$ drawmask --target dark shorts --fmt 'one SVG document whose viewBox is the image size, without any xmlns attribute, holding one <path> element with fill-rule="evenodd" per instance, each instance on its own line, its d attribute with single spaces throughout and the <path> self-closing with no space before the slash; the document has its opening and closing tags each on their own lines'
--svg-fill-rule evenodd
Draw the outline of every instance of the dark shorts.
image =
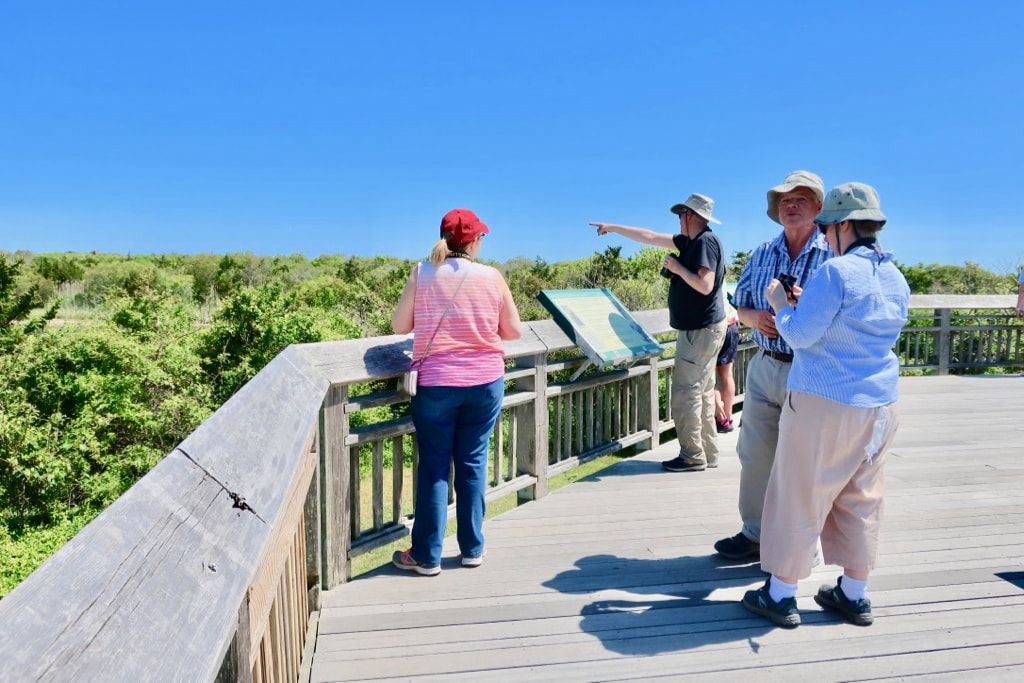
<svg viewBox="0 0 1024 683">
<path fill-rule="evenodd" d="M 726 365 L 733 362 L 737 353 L 739 341 L 738 323 L 728 325 L 722 347 L 717 358 L 717 365 Z"/>
</svg>

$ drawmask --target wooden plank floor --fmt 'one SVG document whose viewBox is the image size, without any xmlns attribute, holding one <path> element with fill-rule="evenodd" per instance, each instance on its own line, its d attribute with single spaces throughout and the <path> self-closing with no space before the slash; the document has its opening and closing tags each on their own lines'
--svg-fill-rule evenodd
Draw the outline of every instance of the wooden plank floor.
<svg viewBox="0 0 1024 683">
<path fill-rule="evenodd" d="M 902 425 L 887 464 L 888 489 L 879 566 L 869 581 L 876 619 L 872 628 L 855 627 L 818 608 L 811 598 L 820 583 L 833 581 L 841 569 L 821 566 L 799 586 L 802 627 L 791 631 L 775 628 L 738 605 L 743 592 L 765 580 L 757 564 L 737 565 L 712 557 L 712 542 L 740 529 L 736 503 L 739 466 L 735 456 L 736 433 L 722 437 L 723 464 L 704 473 L 665 473 L 658 464 L 676 452 L 669 443 L 486 522 L 487 558 L 481 569 L 460 568 L 454 539 L 447 539 L 442 574 L 424 578 L 386 568 L 325 594 L 310 677 L 312 681 L 632 681 L 667 680 L 724 681 L 843 681 L 884 680 L 977 681 L 1023 680 L 1024 674 L 1024 377 L 909 377 L 902 380 Z"/>
</svg>

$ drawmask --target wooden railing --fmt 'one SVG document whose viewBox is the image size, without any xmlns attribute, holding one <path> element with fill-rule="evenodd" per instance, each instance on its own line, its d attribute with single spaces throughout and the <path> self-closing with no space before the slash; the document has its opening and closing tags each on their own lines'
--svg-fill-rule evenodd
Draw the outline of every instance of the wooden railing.
<svg viewBox="0 0 1024 683">
<path fill-rule="evenodd" d="M 299 677 L 310 612 L 318 607 L 319 593 L 349 579 L 351 558 L 408 533 L 417 450 L 405 400 L 392 389 L 408 364 L 411 338 L 393 336 L 290 346 L 132 488 L 0 602 L 0 680 L 218 680 L 293 681 Z M 622 370 L 598 371 L 567 381 L 584 360 L 568 337 L 550 320 L 526 324 L 522 339 L 506 344 L 507 392 L 492 444 L 488 500 L 515 494 L 524 501 L 546 495 L 549 478 L 593 457 L 627 448 L 654 447 L 673 426 L 668 405 L 674 340 L 665 309 L 634 314 L 645 329 L 666 341 L 667 353 Z M 915 314 L 896 348 L 905 366 L 939 373 L 997 366 L 1012 369 L 1024 367 L 1021 324 L 1008 315 L 1014 296 L 995 297 L 913 297 Z M 735 371 L 741 402 L 747 364 L 755 349 L 743 343 Z"/>
<path fill-rule="evenodd" d="M 297 680 L 311 607 L 310 578 L 319 576 L 318 562 L 311 560 L 319 550 L 317 490 L 319 461 L 318 415 L 329 384 L 312 370 L 293 346 L 285 350 L 154 468 L 0 602 L 0 681 L 124 681 Z"/>
<path fill-rule="evenodd" d="M 906 369 L 932 370 L 939 374 L 946 374 L 952 371 L 974 371 L 987 368 L 1019 368 L 1024 366 L 1024 327 L 1016 321 L 1011 307 L 1016 298 L 1009 296 L 976 296 L 966 297 L 921 295 L 912 297 L 914 309 L 895 350 L 900 357 L 902 366 Z M 970 308 L 957 303 L 958 299 L 970 301 Z"/>
</svg>

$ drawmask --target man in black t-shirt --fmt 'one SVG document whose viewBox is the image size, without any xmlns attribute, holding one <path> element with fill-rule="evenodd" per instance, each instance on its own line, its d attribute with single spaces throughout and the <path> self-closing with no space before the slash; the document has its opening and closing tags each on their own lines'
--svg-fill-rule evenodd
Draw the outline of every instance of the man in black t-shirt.
<svg viewBox="0 0 1024 683">
<path fill-rule="evenodd" d="M 658 233 L 647 229 L 607 223 L 591 223 L 600 235 L 615 233 L 644 244 L 675 250 L 676 254 L 666 255 L 661 273 L 670 279 L 668 306 L 671 326 L 678 331 L 670 405 L 680 449 L 678 456 L 662 463 L 664 469 L 674 472 L 702 471 L 718 465 L 717 429 L 715 421 L 715 361 L 724 339 L 727 325 L 721 292 L 725 271 L 725 261 L 721 244 L 708 225 L 721 223 L 712 216 L 713 200 L 701 194 L 693 194 L 682 203 L 672 206 L 670 211 L 679 217 L 680 232 L 676 234 Z"/>
</svg>

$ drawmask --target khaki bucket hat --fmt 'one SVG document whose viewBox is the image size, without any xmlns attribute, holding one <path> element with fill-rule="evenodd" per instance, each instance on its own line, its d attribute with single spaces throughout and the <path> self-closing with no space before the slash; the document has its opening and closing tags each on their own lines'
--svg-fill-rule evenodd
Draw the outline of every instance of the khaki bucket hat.
<svg viewBox="0 0 1024 683">
<path fill-rule="evenodd" d="M 684 208 L 688 208 L 710 223 L 717 224 L 721 224 L 721 222 L 713 217 L 712 213 L 714 202 L 711 198 L 701 194 L 693 193 L 682 203 L 673 205 L 670 210 L 673 214 L 680 215 Z"/>
<path fill-rule="evenodd" d="M 808 171 L 798 170 L 787 175 L 782 184 L 773 187 L 767 193 L 768 206 L 767 214 L 774 222 L 779 223 L 778 201 L 779 195 L 789 192 L 799 187 L 805 187 L 813 191 L 819 202 L 823 201 L 825 191 L 822 179 L 817 175 Z"/>
<path fill-rule="evenodd" d="M 877 191 L 871 186 L 856 182 L 849 182 L 838 186 L 829 191 L 823 202 L 823 207 L 814 222 L 823 225 L 832 225 L 847 220 L 866 220 L 877 221 L 884 225 L 887 219 L 880 209 L 880 200 Z"/>
</svg>

